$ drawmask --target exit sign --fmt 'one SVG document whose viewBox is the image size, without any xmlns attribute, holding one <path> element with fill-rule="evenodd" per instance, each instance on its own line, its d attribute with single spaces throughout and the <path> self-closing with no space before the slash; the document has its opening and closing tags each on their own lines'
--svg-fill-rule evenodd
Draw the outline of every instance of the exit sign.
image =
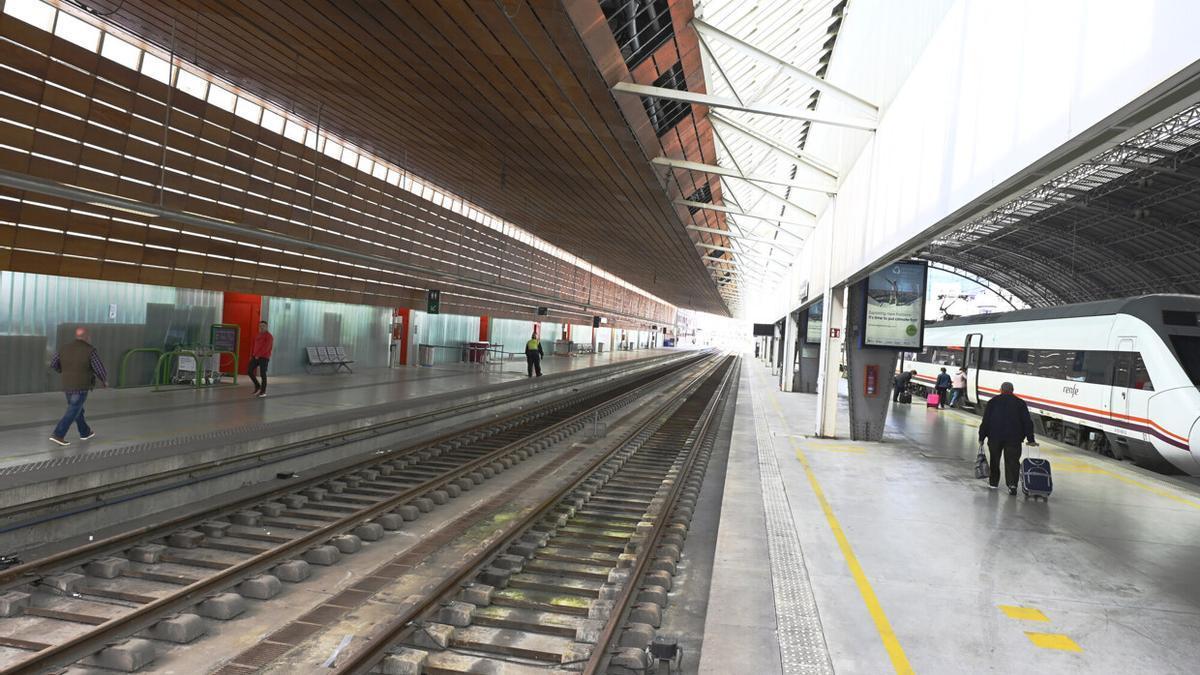
<svg viewBox="0 0 1200 675">
<path fill-rule="evenodd" d="M 427 295 L 427 313 L 433 315 L 440 313 L 440 290 L 428 290 Z"/>
</svg>

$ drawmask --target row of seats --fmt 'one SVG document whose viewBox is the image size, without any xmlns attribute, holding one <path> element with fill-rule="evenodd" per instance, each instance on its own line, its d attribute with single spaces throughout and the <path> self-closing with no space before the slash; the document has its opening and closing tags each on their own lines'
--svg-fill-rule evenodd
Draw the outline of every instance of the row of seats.
<svg viewBox="0 0 1200 675">
<path fill-rule="evenodd" d="M 355 362 L 350 359 L 343 346 L 311 346 L 306 348 L 308 362 L 305 369 L 310 373 L 315 369 L 326 367 L 331 368 L 331 372 L 337 372 L 344 367 L 347 372 L 353 372 L 349 365 Z"/>
</svg>

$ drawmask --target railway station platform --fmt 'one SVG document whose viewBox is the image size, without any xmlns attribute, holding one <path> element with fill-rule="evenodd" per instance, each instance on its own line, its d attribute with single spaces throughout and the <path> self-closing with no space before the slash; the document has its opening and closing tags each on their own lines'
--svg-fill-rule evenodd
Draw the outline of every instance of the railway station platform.
<svg viewBox="0 0 1200 675">
<path fill-rule="evenodd" d="M 268 397 L 254 399 L 249 378 L 239 376 L 237 385 L 195 389 L 184 387 L 158 392 L 148 389 L 95 389 L 87 401 L 87 418 L 97 437 L 81 442 L 74 427 L 69 434 L 70 447 L 55 446 L 47 438 L 66 406 L 61 392 L 0 397 L 0 548 L 12 550 L 25 542 L 5 540 L 11 525 L 50 515 L 62 521 L 61 536 L 71 536 L 92 527 L 86 514 L 74 515 L 64 507 L 64 497 L 103 492 L 111 498 L 118 483 L 145 490 L 153 477 L 171 478 L 176 484 L 194 480 L 201 471 L 225 477 L 225 482 L 195 483 L 190 496 L 196 500 L 242 482 L 274 477 L 277 472 L 301 471 L 342 455 L 329 451 L 347 439 L 356 439 L 355 453 L 394 441 L 397 433 L 409 438 L 430 434 L 504 409 L 530 403 L 623 371 L 684 354 L 686 349 L 646 349 L 543 359 L 543 378 L 527 378 L 524 361 L 508 361 L 485 367 L 464 364 L 441 364 L 431 367 L 361 369 L 352 374 L 270 376 Z M 257 474 L 236 471 L 238 461 L 256 468 Z M 145 505 L 130 508 L 130 517 L 145 513 Z M 387 434 L 367 429 L 389 423 Z"/>
<path fill-rule="evenodd" d="M 1056 489 L 1047 503 L 1010 495 L 972 477 L 978 419 L 967 412 L 927 410 L 921 399 L 891 408 L 884 443 L 813 439 L 816 396 L 779 392 L 766 366 L 746 358 L 742 372 L 711 581 L 707 615 L 699 673 L 862 673 L 1193 672 L 1200 655 L 1200 589 L 1193 581 L 1200 555 L 1200 491 L 1185 482 L 1039 438 L 1043 454 L 1052 461 Z M 848 429 L 846 403 L 843 397 L 839 430 Z"/>
</svg>

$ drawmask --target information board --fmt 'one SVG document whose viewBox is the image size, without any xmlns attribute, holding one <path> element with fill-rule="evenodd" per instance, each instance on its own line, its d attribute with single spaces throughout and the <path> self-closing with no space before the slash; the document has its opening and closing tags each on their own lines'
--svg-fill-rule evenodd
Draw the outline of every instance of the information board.
<svg viewBox="0 0 1200 675">
<path fill-rule="evenodd" d="M 754 337 L 775 337 L 775 324 L 771 323 L 756 323 L 754 326 Z"/>
<path fill-rule="evenodd" d="M 805 342 L 811 344 L 818 344 L 822 342 L 823 310 L 823 301 L 820 301 L 807 308 L 807 321 L 805 335 Z"/>
<path fill-rule="evenodd" d="M 927 266 L 924 262 L 908 261 L 892 264 L 870 275 L 866 281 L 866 293 L 861 340 L 862 346 L 919 350 L 923 345 L 923 321 L 925 305 Z"/>
</svg>

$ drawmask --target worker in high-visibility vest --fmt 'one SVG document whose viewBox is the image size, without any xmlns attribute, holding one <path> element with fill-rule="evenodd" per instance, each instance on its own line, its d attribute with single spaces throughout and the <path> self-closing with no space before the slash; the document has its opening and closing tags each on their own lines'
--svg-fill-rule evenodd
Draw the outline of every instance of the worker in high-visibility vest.
<svg viewBox="0 0 1200 675">
<path fill-rule="evenodd" d="M 533 377 L 535 372 L 539 378 L 542 374 L 540 363 L 541 359 L 544 354 L 538 335 L 534 333 L 529 341 L 527 341 L 525 353 L 527 361 L 527 371 L 529 377 Z"/>
</svg>

